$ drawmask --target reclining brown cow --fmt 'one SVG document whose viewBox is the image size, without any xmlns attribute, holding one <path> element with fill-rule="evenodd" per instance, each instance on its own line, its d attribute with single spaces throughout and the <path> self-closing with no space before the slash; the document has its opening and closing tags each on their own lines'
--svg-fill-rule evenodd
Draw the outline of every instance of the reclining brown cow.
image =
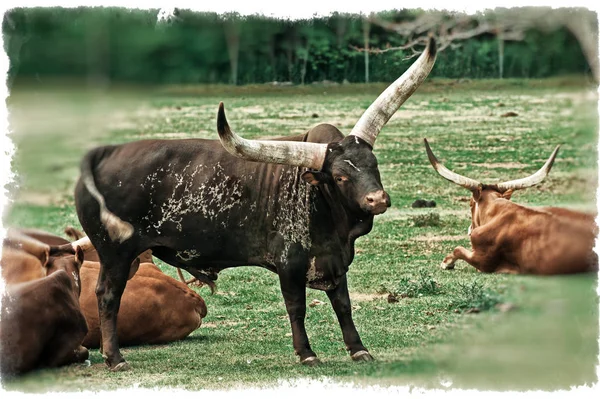
<svg viewBox="0 0 600 399">
<path fill-rule="evenodd" d="M 131 266 L 127 291 L 122 295 L 117 336 L 124 345 L 151 344 L 165 343 L 183 339 L 199 327 L 207 312 L 205 303 L 201 296 L 184 284 L 163 273 L 152 261 L 151 251 L 146 251 Z M 97 348 L 100 344 L 100 332 L 97 300 L 95 292 L 100 270 L 99 262 L 87 260 L 97 258 L 97 253 L 83 232 L 77 230 L 70 226 L 64 231 L 70 238 L 78 240 L 73 244 L 63 238 L 37 230 L 25 229 L 20 231 L 24 234 L 31 234 L 41 240 L 62 245 L 67 244 L 85 247 L 85 260 L 80 270 L 82 289 L 80 299 L 80 305 L 88 325 L 88 332 L 83 341 L 83 345 L 89 348 Z"/>
<path fill-rule="evenodd" d="M 20 374 L 41 367 L 56 367 L 76 362 L 82 362 L 88 358 L 88 350 L 80 345 L 87 332 L 87 325 L 79 306 L 78 297 L 80 293 L 79 269 L 83 259 L 83 254 L 80 248 L 50 246 L 33 239 L 9 231 L 3 243 L 2 257 L 0 261 L 2 275 L 7 285 L 3 295 L 0 324 L 0 372 L 3 376 Z"/>
<path fill-rule="evenodd" d="M 509 200 L 514 191 L 539 184 L 549 173 L 558 151 L 558 145 L 543 167 L 536 173 L 528 177 L 497 184 L 484 184 L 451 171 L 438 161 L 425 138 L 425 144 L 428 157 L 435 170 L 443 177 L 452 182 L 466 188 L 472 192 L 471 205 L 472 222 L 469 231 L 473 252 L 460 246 L 455 248 L 453 252 L 444 258 L 441 267 L 445 269 L 452 269 L 457 259 L 463 260 L 482 272 L 495 272 L 548 275 L 598 271 L 598 258 L 593 249 L 597 230 L 593 215 L 557 207 L 549 207 L 537 209 L 516 204 Z"/>
</svg>

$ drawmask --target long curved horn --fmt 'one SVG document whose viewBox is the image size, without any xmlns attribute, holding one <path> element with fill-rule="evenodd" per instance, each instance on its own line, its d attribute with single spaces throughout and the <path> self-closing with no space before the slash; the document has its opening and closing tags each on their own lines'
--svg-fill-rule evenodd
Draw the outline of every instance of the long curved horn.
<svg viewBox="0 0 600 399">
<path fill-rule="evenodd" d="M 407 71 L 403 74 L 384 91 L 369 107 L 363 114 L 352 130 L 350 134 L 360 137 L 372 146 L 373 146 L 378 135 L 381 130 L 391 117 L 399 108 L 417 89 L 426 78 L 433 67 L 436 57 L 436 44 L 434 38 L 430 36 L 427 46 L 423 52 Z"/>
<path fill-rule="evenodd" d="M 510 189 L 515 190 L 522 189 L 534 186 L 538 184 L 544 180 L 550 171 L 552 167 L 558 152 L 560 145 L 558 145 L 544 165 L 535 173 L 529 176 L 524 178 L 501 183 L 497 184 L 498 189 L 503 192 Z"/>
<path fill-rule="evenodd" d="M 326 156 L 327 144 L 300 142 L 255 140 L 248 140 L 239 136 L 230 129 L 225 116 L 223 103 L 221 102 L 219 106 L 217 122 L 217 128 L 220 140 L 224 148 L 233 155 L 250 161 L 275 163 L 289 165 L 305 167 L 317 170 L 321 170 Z"/>
<path fill-rule="evenodd" d="M 450 181 L 463 187 L 473 191 L 480 187 L 481 183 L 473 179 L 468 178 L 451 171 L 442 164 L 438 160 L 433 153 L 426 138 L 424 141 L 428 157 L 430 162 L 434 168 L 441 176 Z"/>
</svg>

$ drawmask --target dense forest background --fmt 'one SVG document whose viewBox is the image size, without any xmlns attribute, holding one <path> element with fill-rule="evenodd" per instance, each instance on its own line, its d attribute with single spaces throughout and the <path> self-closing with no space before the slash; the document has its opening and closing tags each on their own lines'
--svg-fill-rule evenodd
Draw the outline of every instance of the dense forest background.
<svg viewBox="0 0 600 399">
<path fill-rule="evenodd" d="M 16 79 L 73 78 L 92 78 L 112 82 L 129 82 L 159 84 L 172 83 L 190 84 L 211 83 L 251 84 L 277 81 L 298 84 L 326 81 L 342 82 L 391 81 L 410 66 L 411 49 L 380 52 L 375 50 L 404 45 L 408 39 L 397 32 L 371 22 L 366 16 L 339 14 L 307 20 L 281 20 L 257 15 L 244 17 L 234 14 L 201 13 L 179 10 L 162 22 L 157 22 L 158 10 L 135 10 L 119 8 L 82 8 L 69 9 L 59 8 L 16 8 L 5 13 L 2 26 L 6 51 L 10 59 L 9 82 Z M 540 78 L 558 75 L 589 73 L 589 67 L 579 42 L 569 29 L 559 24 L 553 29 L 539 29 L 534 25 L 526 26 L 519 40 L 505 40 L 501 35 L 487 32 L 449 46 L 439 54 L 432 76 L 451 78 Z M 425 12 L 420 10 L 379 12 L 378 19 L 395 22 L 413 21 Z"/>
</svg>

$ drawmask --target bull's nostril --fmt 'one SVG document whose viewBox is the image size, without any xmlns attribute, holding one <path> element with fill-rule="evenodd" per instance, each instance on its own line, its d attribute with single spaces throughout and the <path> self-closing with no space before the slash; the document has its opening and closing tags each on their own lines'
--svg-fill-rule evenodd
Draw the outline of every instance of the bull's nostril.
<svg viewBox="0 0 600 399">
<path fill-rule="evenodd" d="M 367 196 L 366 198 L 367 202 L 372 203 L 374 202 L 374 198 L 371 196 Z"/>
</svg>

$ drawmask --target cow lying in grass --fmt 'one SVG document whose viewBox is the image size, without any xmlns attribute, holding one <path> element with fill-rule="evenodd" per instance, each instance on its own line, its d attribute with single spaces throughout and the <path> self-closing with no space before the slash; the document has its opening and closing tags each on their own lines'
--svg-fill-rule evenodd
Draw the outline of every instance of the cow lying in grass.
<svg viewBox="0 0 600 399">
<path fill-rule="evenodd" d="M 6 290 L 3 295 L 0 324 L 0 371 L 3 376 L 21 374 L 37 368 L 46 367 L 56 367 L 76 362 L 82 362 L 88 358 L 88 350 L 80 345 L 87 332 L 87 325 L 79 306 L 78 298 L 80 293 L 79 274 L 80 265 L 83 261 L 83 254 L 80 248 L 50 246 L 25 236 L 9 231 L 3 243 L 2 256 L 0 263 L 2 276 L 6 283 Z"/>
<path fill-rule="evenodd" d="M 121 298 L 117 335 L 124 345 L 153 344 L 165 343 L 183 339 L 199 327 L 207 312 L 205 303 L 201 296 L 184 284 L 163 273 L 152 261 L 151 251 L 145 251 L 133 262 L 127 284 L 128 289 Z M 87 259 L 97 259 L 98 255 L 84 233 L 68 226 L 64 232 L 71 238 L 77 240 L 75 245 L 86 248 L 84 261 L 80 271 L 81 279 L 81 288 L 80 305 L 88 325 L 88 332 L 83 341 L 83 345 L 89 348 L 99 348 L 101 336 L 97 300 L 95 292 L 100 268 L 99 262 Z M 74 245 L 63 238 L 36 230 L 21 230 L 25 234 L 31 234 L 39 239 L 61 245 Z"/>
<path fill-rule="evenodd" d="M 445 167 L 437 160 L 425 138 L 425 144 L 428 157 L 435 170 L 443 177 L 452 182 L 466 188 L 472 192 L 471 205 L 472 222 L 469 230 L 472 252 L 460 246 L 455 248 L 453 252 L 444 258 L 441 267 L 445 269 L 452 269 L 457 259 L 465 261 L 480 271 L 491 273 L 496 272 L 543 275 L 565 274 L 598 271 L 598 258 L 593 249 L 597 228 L 593 215 L 557 207 L 549 207 L 537 209 L 516 204 L 510 201 L 511 196 L 515 190 L 531 187 L 542 182 L 551 169 L 559 148 L 557 147 L 543 167 L 537 173 L 525 178 L 497 184 L 483 184 L 478 181 L 456 174 Z"/>
</svg>

